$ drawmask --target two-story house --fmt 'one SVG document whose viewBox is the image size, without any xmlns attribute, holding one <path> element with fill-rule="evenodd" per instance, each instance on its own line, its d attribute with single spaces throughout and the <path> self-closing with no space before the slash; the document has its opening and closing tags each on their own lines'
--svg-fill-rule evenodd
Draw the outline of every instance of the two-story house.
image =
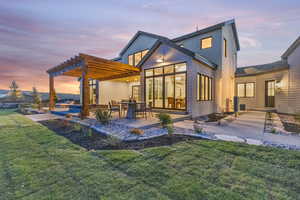
<svg viewBox="0 0 300 200">
<path fill-rule="evenodd" d="M 131 99 L 144 102 L 154 109 L 186 113 L 192 116 L 196 117 L 218 112 L 227 112 L 233 110 L 233 96 L 239 96 L 240 109 L 256 109 L 263 110 L 271 108 L 284 113 L 293 113 L 300 112 L 299 90 L 300 86 L 299 78 L 300 70 L 299 51 L 300 41 L 299 37 L 282 56 L 281 60 L 277 62 L 261 65 L 237 68 L 237 53 L 240 49 L 235 20 L 229 20 L 173 39 L 139 30 L 120 52 L 118 57 L 111 60 L 81 54 L 47 71 L 50 78 L 50 97 L 54 87 L 54 77 L 60 75 L 76 76 L 81 78 L 81 99 L 86 114 L 88 114 L 88 104 L 107 104 L 111 101 L 119 101 Z M 50 108 L 53 108 L 53 99 L 50 99 Z"/>
<path fill-rule="evenodd" d="M 124 63 L 134 66 L 140 69 L 140 73 L 137 75 L 102 81 L 90 81 L 90 102 L 96 104 L 106 104 L 112 100 L 118 101 L 132 98 L 138 101 L 144 101 L 154 109 L 164 109 L 170 111 L 183 112 L 195 117 L 212 113 L 232 110 L 232 102 L 234 94 L 234 78 L 237 65 L 237 53 L 239 50 L 239 43 L 235 23 L 233 19 L 177 38 L 171 39 L 154 34 L 140 31 L 136 33 L 120 53 L 113 61 Z"/>
</svg>

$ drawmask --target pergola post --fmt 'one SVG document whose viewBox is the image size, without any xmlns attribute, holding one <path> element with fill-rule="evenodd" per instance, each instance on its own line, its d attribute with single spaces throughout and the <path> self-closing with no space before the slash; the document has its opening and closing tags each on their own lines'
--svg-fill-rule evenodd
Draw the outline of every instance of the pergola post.
<svg viewBox="0 0 300 200">
<path fill-rule="evenodd" d="M 89 116 L 89 105 L 90 97 L 89 90 L 90 92 L 89 84 L 89 80 L 87 72 L 87 67 L 85 66 L 82 71 L 82 95 L 83 93 L 82 100 L 81 117 L 81 118 L 85 118 L 85 117 Z"/>
<path fill-rule="evenodd" d="M 55 98 L 54 93 L 55 95 L 54 88 L 54 77 L 51 75 L 49 75 L 49 109 L 50 111 L 54 110 L 55 106 Z"/>
</svg>

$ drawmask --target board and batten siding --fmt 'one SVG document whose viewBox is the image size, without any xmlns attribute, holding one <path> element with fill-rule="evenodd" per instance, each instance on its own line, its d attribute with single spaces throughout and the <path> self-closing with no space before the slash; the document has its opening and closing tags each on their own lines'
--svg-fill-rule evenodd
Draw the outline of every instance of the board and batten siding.
<svg viewBox="0 0 300 200">
<path fill-rule="evenodd" d="M 238 77 L 236 79 L 236 83 L 235 87 L 237 87 L 237 84 L 242 83 L 255 83 L 255 92 L 254 97 L 251 97 L 239 98 L 239 104 L 244 104 L 246 105 L 246 109 L 250 110 L 253 109 L 264 110 L 265 108 L 265 82 L 269 80 L 274 80 L 278 83 L 280 83 L 280 88 L 276 89 L 275 94 L 275 109 L 279 112 L 286 113 L 286 110 L 288 110 L 289 94 L 289 71 L 287 70 L 283 70 L 281 71 L 275 72 L 258 75 L 254 76 Z M 236 96 L 237 94 L 237 88 L 236 90 Z"/>
<path fill-rule="evenodd" d="M 288 101 L 289 107 L 288 112 L 292 114 L 300 113 L 300 44 L 288 57 L 287 59 L 288 63 L 290 66 L 289 75 L 290 79 L 289 86 L 289 103 Z"/>
</svg>

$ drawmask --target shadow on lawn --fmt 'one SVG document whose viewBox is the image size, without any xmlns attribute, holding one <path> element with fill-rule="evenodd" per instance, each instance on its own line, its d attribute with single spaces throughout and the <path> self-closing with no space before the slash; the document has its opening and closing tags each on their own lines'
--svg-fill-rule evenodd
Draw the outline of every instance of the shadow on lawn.
<svg viewBox="0 0 300 200">
<path fill-rule="evenodd" d="M 191 136 L 179 135 L 165 135 L 145 140 L 126 141 L 122 141 L 115 137 L 103 135 L 99 133 L 95 132 L 91 129 L 84 127 L 80 126 L 79 124 L 75 124 L 65 120 L 51 120 L 47 121 L 43 121 L 40 123 L 56 133 L 68 139 L 74 143 L 83 147 L 89 150 L 93 149 L 98 150 L 111 150 L 130 149 L 134 149 L 136 150 L 150 147 L 165 146 L 175 144 L 179 142 L 186 141 L 186 142 L 194 140 L 198 140 L 200 139 Z"/>
</svg>

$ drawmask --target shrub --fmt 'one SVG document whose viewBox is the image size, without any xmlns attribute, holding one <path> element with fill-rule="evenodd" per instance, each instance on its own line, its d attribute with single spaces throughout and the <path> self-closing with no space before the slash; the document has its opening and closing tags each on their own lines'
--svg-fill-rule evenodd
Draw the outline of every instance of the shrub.
<svg viewBox="0 0 300 200">
<path fill-rule="evenodd" d="M 201 134 L 203 132 L 203 128 L 201 127 L 199 126 L 201 125 L 195 124 L 194 125 L 194 130 L 197 134 Z"/>
<path fill-rule="evenodd" d="M 92 129 L 88 128 L 89 127 L 85 127 L 81 129 L 82 132 L 84 136 L 88 137 L 92 137 L 93 133 Z"/>
<path fill-rule="evenodd" d="M 101 109 L 97 109 L 95 112 L 96 119 L 102 124 L 108 124 L 112 116 L 111 117 L 111 112 L 107 110 Z"/>
<path fill-rule="evenodd" d="M 144 134 L 144 131 L 140 129 L 136 128 L 134 128 L 130 130 L 130 133 L 138 135 L 140 135 Z"/>
<path fill-rule="evenodd" d="M 174 133 L 174 129 L 173 124 L 168 124 L 166 128 L 167 128 L 168 134 L 170 135 Z"/>
<path fill-rule="evenodd" d="M 160 120 L 160 124 L 161 124 L 163 128 L 168 128 L 166 127 L 170 124 L 172 124 L 172 120 L 170 115 L 165 113 L 160 113 L 155 116 Z"/>
</svg>

